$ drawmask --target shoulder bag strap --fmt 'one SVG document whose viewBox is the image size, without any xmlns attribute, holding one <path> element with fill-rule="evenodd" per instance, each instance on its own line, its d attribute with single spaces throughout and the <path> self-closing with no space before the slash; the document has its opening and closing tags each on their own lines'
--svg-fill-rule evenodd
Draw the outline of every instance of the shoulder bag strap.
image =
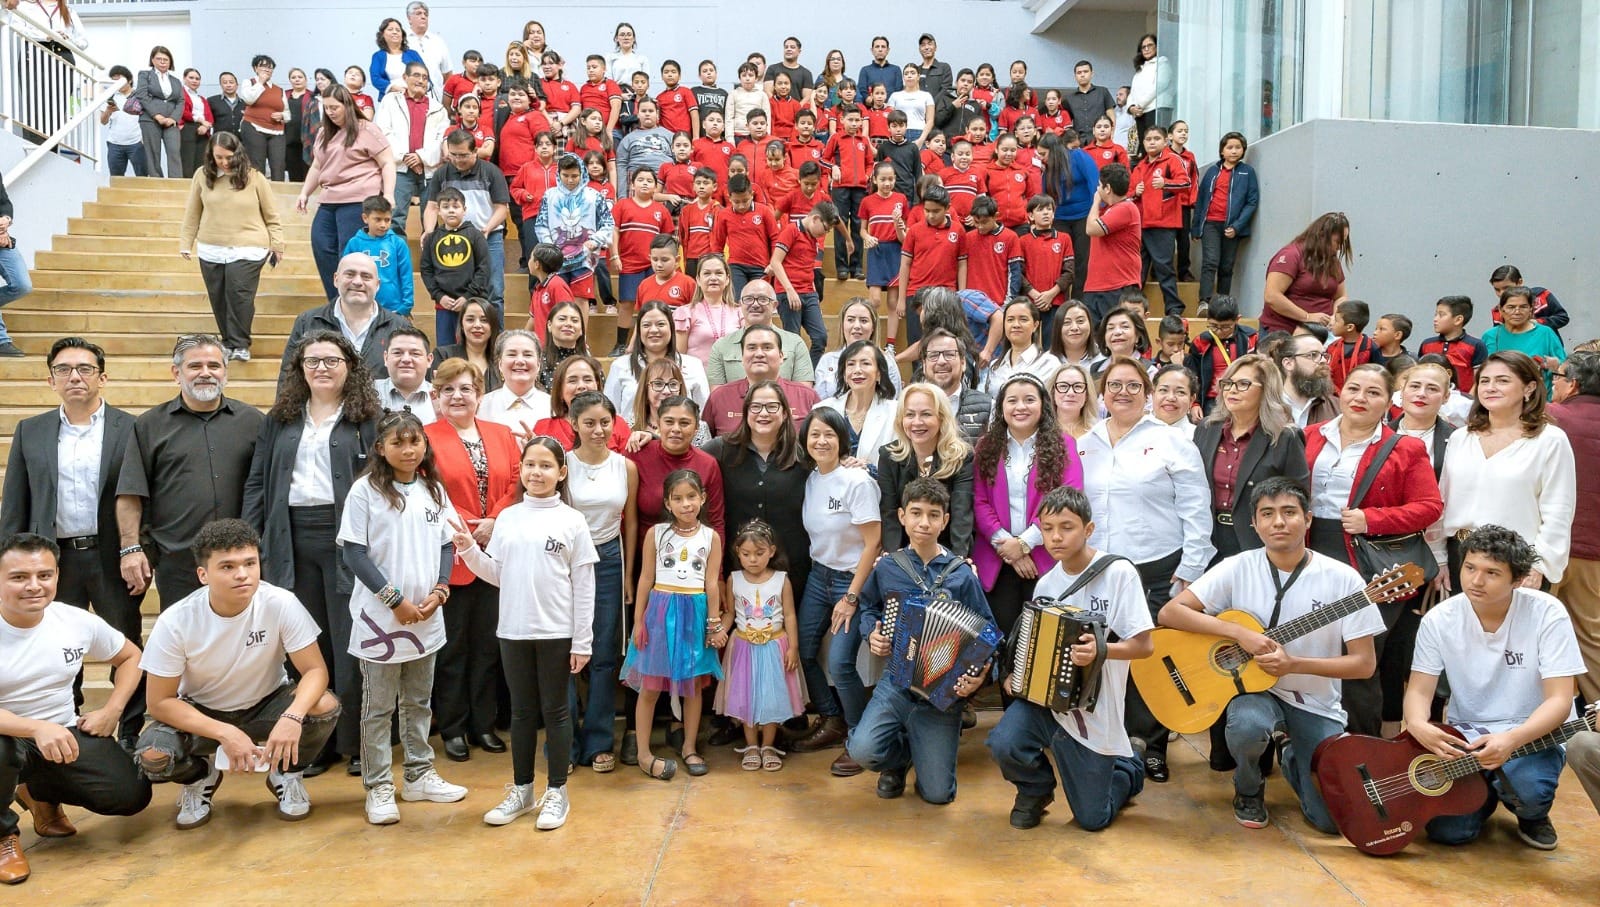
<svg viewBox="0 0 1600 907">
<path fill-rule="evenodd" d="M 1394 449 L 1403 435 L 1396 431 L 1381 444 L 1374 458 L 1362 475 L 1360 482 L 1351 500 L 1351 507 L 1358 507 L 1369 491 L 1386 459 Z"/>
<path fill-rule="evenodd" d="M 890 555 L 891 560 L 901 568 L 915 583 L 924 594 L 931 594 L 931 590 L 920 572 L 916 568 L 906 549 L 902 549 Z"/>
<path fill-rule="evenodd" d="M 1092 582 L 1115 562 L 1128 560 L 1127 558 L 1119 555 L 1106 554 L 1096 560 L 1064 591 L 1057 597 L 1056 601 L 1061 601 L 1073 595 Z"/>
</svg>

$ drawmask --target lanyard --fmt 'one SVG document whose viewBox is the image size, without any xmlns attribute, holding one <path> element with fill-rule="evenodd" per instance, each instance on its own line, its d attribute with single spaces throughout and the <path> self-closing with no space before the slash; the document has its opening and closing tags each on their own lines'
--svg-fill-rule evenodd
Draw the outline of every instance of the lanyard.
<svg viewBox="0 0 1600 907">
<path fill-rule="evenodd" d="M 1229 343 L 1221 339 L 1213 332 L 1208 331 L 1216 345 L 1216 347 L 1223 357 L 1225 368 L 1232 364 L 1233 358 L 1229 349 Z"/>
<path fill-rule="evenodd" d="M 1288 591 L 1300 577 L 1311 558 L 1310 551 L 1304 553 L 1299 563 L 1286 581 L 1280 580 L 1278 570 L 1268 558 L 1269 573 L 1276 591 L 1273 609 L 1268 625 L 1269 629 L 1277 625 L 1284 597 Z"/>
</svg>

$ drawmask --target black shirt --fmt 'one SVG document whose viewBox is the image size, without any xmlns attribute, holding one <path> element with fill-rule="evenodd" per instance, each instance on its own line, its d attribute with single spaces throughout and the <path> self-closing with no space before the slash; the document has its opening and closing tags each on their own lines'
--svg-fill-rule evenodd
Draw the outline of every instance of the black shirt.
<svg viewBox="0 0 1600 907">
<path fill-rule="evenodd" d="M 202 526 L 210 521 L 241 516 L 244 490 L 264 414 L 248 404 L 224 397 L 218 410 L 198 413 L 184 405 L 181 397 L 150 409 L 137 418 L 117 484 L 117 494 L 144 498 L 143 520 L 161 554 L 186 551 Z"/>
<path fill-rule="evenodd" d="M 713 110 L 725 113 L 728 91 L 715 86 L 696 85 L 692 89 L 702 123 L 707 114 Z"/>
<path fill-rule="evenodd" d="M 730 571 L 738 568 L 739 562 L 732 543 L 740 528 L 751 519 L 761 519 L 772 526 L 779 546 L 785 555 L 794 596 L 799 601 L 810 568 L 809 539 L 802 517 L 806 482 L 811 470 L 798 462 L 787 469 L 779 469 L 770 464 L 752 449 L 743 450 L 743 460 L 735 465 L 740 454 L 722 436 L 707 443 L 702 450 L 717 461 L 722 471 L 724 513 L 726 528 L 724 567 Z"/>
<path fill-rule="evenodd" d="M 1115 107 L 1114 99 L 1110 91 L 1104 87 L 1091 85 L 1089 91 L 1074 90 L 1065 94 L 1064 100 L 1066 108 L 1071 115 L 1073 128 L 1077 131 L 1084 145 L 1093 143 L 1092 130 L 1095 121 Z"/>
<path fill-rule="evenodd" d="M 764 77 L 764 81 L 774 81 L 779 72 L 788 75 L 791 80 L 791 97 L 800 97 L 802 92 L 811 90 L 815 84 L 814 76 L 806 67 L 799 65 L 791 67 L 781 62 L 769 64 Z"/>
</svg>

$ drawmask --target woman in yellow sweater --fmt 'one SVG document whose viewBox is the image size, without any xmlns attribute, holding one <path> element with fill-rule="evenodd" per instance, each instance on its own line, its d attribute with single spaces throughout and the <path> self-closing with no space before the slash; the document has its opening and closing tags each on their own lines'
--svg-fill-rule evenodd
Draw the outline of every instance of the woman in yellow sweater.
<svg viewBox="0 0 1600 907">
<path fill-rule="evenodd" d="M 216 131 L 206 153 L 203 167 L 192 178 L 180 240 L 180 255 L 186 259 L 197 256 L 216 322 L 230 360 L 248 361 L 255 302 L 262 266 L 281 262 L 285 250 L 284 237 L 273 193 L 265 176 L 254 168 L 237 135 Z"/>
</svg>

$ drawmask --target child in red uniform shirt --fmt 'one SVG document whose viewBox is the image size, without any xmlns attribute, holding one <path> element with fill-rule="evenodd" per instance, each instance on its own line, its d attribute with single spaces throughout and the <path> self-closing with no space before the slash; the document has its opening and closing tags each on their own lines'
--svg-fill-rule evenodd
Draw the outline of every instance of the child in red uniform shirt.
<svg viewBox="0 0 1600 907">
<path fill-rule="evenodd" d="M 711 110 L 706 112 L 702 122 L 703 135 L 695 140 L 692 147 L 691 160 L 700 167 L 711 169 L 716 174 L 719 188 L 719 200 L 726 200 L 725 192 L 720 187 L 726 187 L 728 175 L 728 161 L 735 152 L 733 144 L 725 140 L 724 128 L 725 116 L 722 111 Z"/>
<path fill-rule="evenodd" d="M 1034 118 L 1029 115 L 1018 119 L 1014 133 L 1018 142 L 1018 152 L 1015 161 L 1016 165 L 1026 170 L 1036 170 L 1042 173 L 1042 163 L 1039 158 L 1037 145 L 1040 134 Z"/>
<path fill-rule="evenodd" d="M 1006 90 L 1004 103 L 998 119 L 1000 133 L 1014 132 L 1016 123 L 1020 117 L 1034 115 L 1037 111 L 1029 102 L 1031 91 L 1025 83 L 1015 83 Z"/>
<path fill-rule="evenodd" d="M 609 181 L 615 182 L 614 162 L 615 152 L 611 133 L 605 127 L 604 115 L 597 109 L 585 107 L 570 129 L 566 147 L 567 151 L 580 155 L 586 160 L 591 153 L 601 154 Z"/>
<path fill-rule="evenodd" d="M 887 312 L 889 325 L 887 343 L 893 345 L 898 324 L 904 313 L 899 281 L 902 245 L 907 229 L 907 198 L 894 190 L 895 176 L 892 164 L 885 162 L 876 167 L 873 176 L 876 191 L 861 201 L 859 211 L 864 227 L 862 234 L 868 292 L 875 310 Z"/>
<path fill-rule="evenodd" d="M 672 143 L 673 160 L 663 163 L 658 172 L 661 189 L 657 196 L 675 216 L 681 211 L 682 207 L 694 197 L 694 175 L 698 168 L 692 161 L 692 140 L 687 132 L 679 131 L 674 135 Z"/>
<path fill-rule="evenodd" d="M 587 81 L 579 87 L 580 108 L 591 108 L 601 112 L 604 119 L 605 130 L 608 135 L 615 130 L 622 108 L 622 89 L 615 81 L 606 77 L 607 61 L 602 55 L 592 54 L 585 59 Z"/>
<path fill-rule="evenodd" d="M 787 143 L 786 151 L 791 165 L 798 170 L 807 161 L 816 162 L 821 168 L 826 145 L 816 137 L 817 113 L 809 108 L 802 108 L 797 115 L 795 137 Z M 823 168 L 821 172 L 821 188 L 824 193 L 830 192 L 829 168 Z"/>
<path fill-rule="evenodd" d="M 810 353 L 813 364 L 822 356 L 827 344 L 827 330 L 822 318 L 820 300 L 815 283 L 815 264 L 820 252 L 823 236 L 840 225 L 837 210 L 830 201 L 821 201 L 799 222 L 785 227 L 776 240 L 769 270 L 776 279 L 782 296 L 777 307 L 785 329 L 796 334 L 803 332 L 810 337 Z"/>
<path fill-rule="evenodd" d="M 1063 101 L 1061 93 L 1058 89 L 1048 89 L 1044 96 L 1044 109 L 1037 114 L 1036 121 L 1039 129 L 1043 132 L 1059 135 L 1068 127 L 1072 125 L 1070 113 L 1062 106 Z"/>
<path fill-rule="evenodd" d="M 1186 164 L 1168 149 L 1166 130 L 1159 126 L 1151 126 L 1145 131 L 1143 156 L 1131 175 L 1133 194 L 1140 206 L 1143 249 L 1152 277 L 1160 285 L 1164 300 L 1165 314 L 1181 316 L 1185 310 L 1178 294 L 1174 260 L 1178 235 L 1182 222 L 1182 205 L 1188 194 L 1190 177 Z"/>
<path fill-rule="evenodd" d="M 947 139 L 944 133 L 938 130 L 932 130 L 924 135 L 924 149 L 921 154 L 922 168 L 925 173 L 942 174 L 948 167 L 945 158 L 947 148 Z"/>
<path fill-rule="evenodd" d="M 767 165 L 767 148 L 773 137 L 770 131 L 770 121 L 765 111 L 753 110 L 747 114 L 746 123 L 749 133 L 747 137 L 735 144 L 735 152 L 744 156 L 748 164 L 750 174 L 760 187 Z"/>
<path fill-rule="evenodd" d="M 963 137 L 957 140 L 951 151 L 952 165 L 938 174 L 950 196 L 950 212 L 957 222 L 970 227 L 970 213 L 973 201 L 982 190 L 985 171 L 973 165 L 973 145 L 968 138 Z"/>
<path fill-rule="evenodd" d="M 1474 313 L 1471 297 L 1455 295 L 1443 297 L 1437 302 L 1433 324 L 1436 335 L 1422 342 L 1418 351 L 1418 357 L 1436 353 L 1444 356 L 1455 371 L 1457 388 L 1470 395 L 1475 383 L 1476 369 L 1486 361 L 1488 352 L 1482 340 L 1466 333 L 1465 327 Z"/>
<path fill-rule="evenodd" d="M 854 244 L 860 249 L 861 233 L 860 205 L 867 193 L 867 187 L 873 171 L 874 147 L 863 134 L 864 123 L 860 107 L 842 101 L 837 110 L 840 119 L 836 130 L 830 137 L 824 149 L 821 162 L 830 168 L 832 180 L 831 196 Z M 842 278 L 846 273 L 859 278 L 864 276 L 861 258 L 847 255 L 836 245 L 835 250 L 836 273 Z"/>
<path fill-rule="evenodd" d="M 1009 299 L 1020 292 L 1023 274 L 1023 263 L 1017 235 L 998 221 L 996 200 L 990 196 L 982 195 L 976 198 L 971 212 L 975 227 L 963 235 L 958 261 L 957 290 L 973 289 L 985 294 L 992 301 L 999 303 Z"/>
<path fill-rule="evenodd" d="M 813 210 L 818 203 L 828 199 L 828 195 L 822 188 L 820 165 L 814 161 L 806 161 L 797 170 L 798 186 L 785 197 L 777 208 L 779 214 L 792 223 L 798 223 Z M 841 219 L 836 224 L 835 228 L 838 233 L 836 244 L 845 250 L 847 256 L 854 253 L 854 242 L 848 234 Z M 822 269 L 822 244 L 818 243 L 814 280 L 819 300 L 825 290 L 825 279 Z"/>
<path fill-rule="evenodd" d="M 476 141 L 477 155 L 480 160 L 487 160 L 494 155 L 495 147 L 492 119 L 486 121 L 481 117 L 482 101 L 476 94 L 466 94 L 457 99 L 458 120 L 455 127 L 471 133 Z"/>
<path fill-rule="evenodd" d="M 1113 141 L 1114 124 L 1111 119 L 1102 115 L 1096 119 L 1093 128 L 1093 141 L 1085 150 L 1102 170 L 1108 165 L 1114 163 L 1120 164 L 1126 168 L 1131 166 L 1127 150 Z"/>
<path fill-rule="evenodd" d="M 475 91 L 476 87 L 476 72 L 483 59 L 477 50 L 469 50 L 462 57 L 462 71 L 453 73 L 446 79 L 443 87 L 444 101 L 447 111 L 454 112 L 459 99 Z"/>
<path fill-rule="evenodd" d="M 734 285 L 734 297 L 738 297 L 749 280 L 763 279 L 766 268 L 772 257 L 773 244 L 782 225 L 778 216 L 770 206 L 754 200 L 754 188 L 747 173 L 730 175 L 727 189 L 731 206 L 713 227 L 712 246 L 717 249 L 727 248 L 727 257 Z"/>
<path fill-rule="evenodd" d="M 1018 245 L 1024 262 L 1020 293 L 1027 296 L 1041 316 L 1045 336 L 1049 336 L 1054 312 L 1068 297 L 1075 275 L 1074 248 L 1070 237 L 1053 229 L 1055 203 L 1051 196 L 1036 193 L 1027 203 L 1029 229 L 1018 234 Z"/>
<path fill-rule="evenodd" d="M 867 137 L 874 141 L 889 138 L 888 118 L 889 110 L 886 105 L 887 95 L 885 85 L 875 83 L 869 93 L 864 114 Z"/>
<path fill-rule="evenodd" d="M 605 155 L 598 151 L 589 151 L 583 158 L 584 164 L 588 178 L 588 186 L 599 192 L 610 201 L 616 201 L 615 184 L 610 180 L 611 171 L 615 165 Z"/>
<path fill-rule="evenodd" d="M 771 130 L 773 135 L 787 142 L 794 137 L 796 120 L 801 107 L 801 101 L 792 95 L 792 82 L 787 74 L 779 72 L 774 79 L 773 92 L 769 100 L 771 115 Z"/>
<path fill-rule="evenodd" d="M 1129 290 L 1142 296 L 1141 225 L 1138 205 L 1128 197 L 1130 175 L 1125 165 L 1114 163 L 1100 168 L 1100 182 L 1093 200 L 1085 229 L 1090 238 L 1090 250 L 1083 299 L 1098 326 L 1118 306 L 1123 292 Z"/>
<path fill-rule="evenodd" d="M 1189 186 L 1183 199 L 1181 230 L 1178 239 L 1176 266 L 1179 281 L 1187 282 L 1192 281 L 1191 262 L 1192 243 L 1191 228 L 1198 195 L 1200 173 L 1196 156 L 1187 146 L 1189 134 L 1189 125 L 1180 119 L 1172 125 L 1169 135 L 1169 149 L 1184 162 L 1189 175 Z"/>
<path fill-rule="evenodd" d="M 557 273 L 564 264 L 563 254 L 555 245 L 547 243 L 536 243 L 529 252 L 530 302 L 529 317 L 527 328 L 537 336 L 541 344 L 547 343 L 547 324 L 550 311 L 558 303 L 575 301 L 574 295 L 565 279 Z"/>
<path fill-rule="evenodd" d="M 987 141 L 988 131 L 979 119 L 968 122 L 964 136 L 970 148 L 970 165 L 980 170 L 986 169 L 993 158 L 995 148 Z"/>
<path fill-rule="evenodd" d="M 550 133 L 550 123 L 542 113 L 532 107 L 533 98 L 526 83 L 515 80 L 506 92 L 509 103 L 508 115 L 498 128 L 496 165 L 506 174 L 516 175 L 523 165 L 535 157 L 535 143 L 537 135 Z"/>
<path fill-rule="evenodd" d="M 674 221 L 665 206 L 654 198 L 658 183 L 656 175 L 646 168 L 639 168 L 630 181 L 631 196 L 618 201 L 613 208 L 616 236 L 614 261 L 619 267 L 618 350 L 625 349 L 632 310 L 640 284 L 651 275 L 650 243 L 656 236 L 674 232 Z M 623 354 L 615 351 L 612 356 Z"/>
<path fill-rule="evenodd" d="M 983 192 L 993 198 L 999 210 L 998 219 L 1001 224 L 1009 228 L 1027 223 L 1027 200 L 1040 192 L 1041 175 L 1037 169 L 1018 165 L 1016 157 L 1018 148 L 1016 137 L 1003 132 L 995 144 L 996 156 L 983 178 Z"/>
<path fill-rule="evenodd" d="M 534 242 L 532 222 L 537 215 L 546 190 L 555 185 L 558 180 L 558 172 L 555 157 L 555 140 L 547 130 L 535 136 L 534 157 L 522 165 L 516 173 L 509 187 L 511 202 L 520 208 L 519 236 L 524 260 L 530 255 Z"/>
<path fill-rule="evenodd" d="M 581 114 L 582 106 L 579 90 L 576 85 L 562 77 L 562 59 L 556 51 L 546 50 L 541 57 L 541 69 L 543 77 L 539 83 L 546 100 L 546 112 L 553 122 L 565 129 Z"/>
<path fill-rule="evenodd" d="M 695 290 L 695 281 L 678 269 L 680 245 L 675 236 L 668 234 L 656 235 L 649 243 L 649 261 L 652 273 L 638 285 L 636 307 L 641 307 L 650 301 L 660 301 L 673 308 L 689 303 Z"/>
<path fill-rule="evenodd" d="M 763 147 L 766 165 L 764 169 L 755 171 L 756 184 L 760 187 L 765 198 L 776 207 L 781 206 L 783 202 L 798 186 L 798 171 L 789 165 L 784 144 L 781 139 L 771 138 Z"/>
<path fill-rule="evenodd" d="M 660 125 L 673 132 L 683 132 L 689 134 L 692 140 L 700 134 L 701 127 L 698 103 L 692 90 L 680 85 L 681 68 L 675 60 L 667 60 L 662 65 L 660 71 L 665 88 L 656 97 L 658 105 Z"/>
<path fill-rule="evenodd" d="M 719 188 L 715 172 L 705 166 L 696 171 L 693 180 L 694 198 L 682 207 L 678 220 L 678 234 L 684 253 L 685 272 L 692 278 L 697 278 L 699 258 L 720 251 L 722 247 L 714 244 L 714 235 L 717 222 L 722 215 L 724 209 L 714 200 Z"/>
<path fill-rule="evenodd" d="M 949 217 L 949 193 L 941 187 L 929 187 L 921 197 L 924 219 L 910 223 L 902 244 L 902 257 L 898 281 L 909 304 L 907 310 L 908 340 L 914 343 L 920 339 L 921 329 L 917 308 L 916 293 L 925 287 L 956 288 L 963 229 Z"/>
</svg>

